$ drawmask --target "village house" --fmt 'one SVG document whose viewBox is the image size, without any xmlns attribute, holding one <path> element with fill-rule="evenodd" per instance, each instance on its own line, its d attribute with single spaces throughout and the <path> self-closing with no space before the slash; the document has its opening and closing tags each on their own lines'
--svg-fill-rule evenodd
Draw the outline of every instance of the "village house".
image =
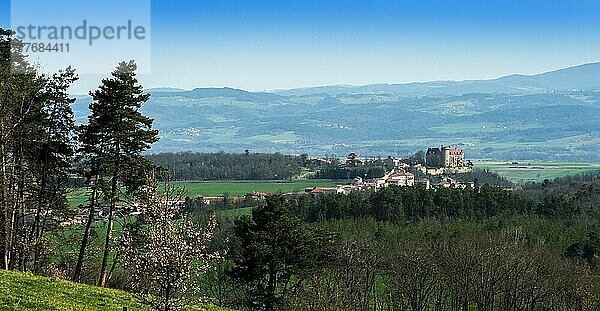
<svg viewBox="0 0 600 311">
<path fill-rule="evenodd" d="M 185 206 L 186 202 L 186 198 L 161 198 L 160 203 L 161 201 L 161 204 L 171 207 L 176 206 L 180 208 L 186 207 Z"/>
<path fill-rule="evenodd" d="M 427 178 L 421 178 L 417 180 L 416 179 L 415 184 L 416 186 L 420 186 L 427 190 L 431 189 L 431 183 L 429 179 Z"/>
<path fill-rule="evenodd" d="M 474 189 L 475 187 L 475 183 L 473 182 L 460 182 L 455 179 L 451 178 L 447 177 L 449 178 L 444 178 L 438 185 L 438 186 L 443 188 L 464 189 L 469 188 Z"/>
<path fill-rule="evenodd" d="M 245 196 L 246 199 L 257 201 L 264 201 L 268 196 L 276 194 L 276 192 L 264 192 L 252 191 L 254 192 L 247 193 Z"/>
<path fill-rule="evenodd" d="M 351 185 L 358 186 L 363 186 L 365 183 L 362 177 L 358 176 L 356 177 L 351 181 Z"/>
<path fill-rule="evenodd" d="M 414 186 L 415 184 L 415 178 L 413 173 L 407 172 L 402 171 L 402 172 L 395 173 L 390 176 L 390 177 L 385 180 L 386 184 L 390 184 L 400 186 Z"/>
<path fill-rule="evenodd" d="M 343 189 L 336 187 L 309 187 L 305 189 L 305 192 L 307 192 L 313 195 L 326 194 L 332 194 L 343 193 Z"/>
<path fill-rule="evenodd" d="M 363 189 L 362 187 L 351 185 L 341 185 L 343 186 L 338 186 L 338 191 L 337 193 L 345 194 L 349 194 L 353 191 L 358 191 Z"/>
<path fill-rule="evenodd" d="M 375 187 L 376 189 L 380 189 L 384 187 L 385 187 L 387 178 L 376 178 L 375 181 Z"/>
<path fill-rule="evenodd" d="M 211 196 L 200 196 L 200 197 L 205 205 L 208 205 L 213 204 L 218 202 L 222 202 L 224 201 L 224 197 L 219 196 L 215 197 Z"/>
</svg>

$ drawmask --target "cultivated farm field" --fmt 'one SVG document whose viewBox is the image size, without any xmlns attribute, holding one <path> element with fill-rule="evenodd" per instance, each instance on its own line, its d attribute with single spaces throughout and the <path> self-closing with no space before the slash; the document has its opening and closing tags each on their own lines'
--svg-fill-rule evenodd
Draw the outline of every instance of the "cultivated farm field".
<svg viewBox="0 0 600 311">
<path fill-rule="evenodd" d="M 520 184 L 528 182 L 539 182 L 545 179 L 551 180 L 555 178 L 578 174 L 594 170 L 600 170 L 600 163 L 572 162 L 541 162 L 519 161 L 473 161 L 475 167 L 490 170 L 495 172 L 515 183 Z"/>
</svg>

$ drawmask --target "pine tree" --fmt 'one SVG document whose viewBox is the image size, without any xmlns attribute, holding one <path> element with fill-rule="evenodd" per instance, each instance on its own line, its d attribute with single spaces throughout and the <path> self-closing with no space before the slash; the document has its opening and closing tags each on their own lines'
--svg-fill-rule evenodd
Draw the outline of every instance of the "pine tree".
<svg viewBox="0 0 600 311">
<path fill-rule="evenodd" d="M 37 201 L 34 219 L 29 235 L 31 243 L 34 247 L 33 261 L 35 270 L 40 270 L 38 259 L 41 246 L 41 240 L 44 234 L 47 213 L 41 213 L 52 209 L 56 211 L 62 211 L 66 206 L 66 189 L 69 178 L 68 174 L 73 164 L 75 143 L 74 138 L 75 126 L 73 112 L 70 106 L 76 100 L 68 96 L 68 89 L 78 78 L 71 67 L 67 67 L 65 70 L 61 70 L 50 78 L 46 84 L 44 106 L 41 111 L 43 119 L 42 123 L 43 135 L 39 138 L 37 151 L 36 149 L 39 182 L 37 186 Z"/>
<path fill-rule="evenodd" d="M 0 209 L 2 213 L 0 217 L 0 232 L 3 269 L 15 269 L 18 264 L 18 252 L 22 252 L 24 247 L 18 244 L 22 242 L 25 224 L 23 215 L 26 208 L 26 199 L 28 180 L 26 155 L 27 147 L 32 143 L 26 139 L 34 136 L 30 136 L 40 133 L 34 129 L 39 129 L 41 103 L 39 99 L 45 81 L 26 60 L 19 50 L 19 41 L 14 38 L 14 31 L 0 29 Z"/>
<path fill-rule="evenodd" d="M 141 156 L 142 152 L 150 148 L 151 144 L 157 141 L 158 131 L 151 129 L 153 120 L 141 114 L 139 110 L 142 104 L 148 100 L 150 95 L 143 92 L 143 87 L 139 85 L 135 72 L 138 66 L 132 61 L 120 63 L 109 78 L 104 79 L 98 89 L 90 94 L 94 100 L 89 106 L 91 113 L 88 119 L 88 124 L 82 127 L 81 143 L 82 147 L 81 151 L 88 157 L 93 166 L 97 168 L 100 181 L 108 186 L 105 195 L 108 199 L 109 205 L 107 227 L 98 285 L 104 287 L 107 280 L 107 269 L 108 259 L 111 249 L 111 242 L 116 203 L 118 199 L 121 186 L 125 186 L 127 190 L 132 190 L 131 185 L 122 183 L 127 173 L 136 173 L 136 168 L 147 165 L 147 161 Z"/>
<path fill-rule="evenodd" d="M 303 282 L 306 277 L 312 274 L 329 259 L 331 247 L 331 237 L 320 232 L 311 230 L 289 214 L 289 204 L 286 199 L 279 195 L 275 195 L 267 198 L 267 205 L 255 208 L 252 212 L 252 218 L 243 218 L 237 221 L 234 228 L 234 232 L 240 243 L 239 255 L 236 259 L 232 274 L 247 290 L 248 304 L 251 309 L 262 310 L 275 310 L 290 292 L 302 288 Z"/>
<path fill-rule="evenodd" d="M 42 215 L 48 215 L 49 210 L 58 211 L 66 205 L 64 185 L 71 162 L 72 148 L 72 132 L 73 116 L 69 106 L 72 101 L 68 96 L 67 89 L 76 78 L 73 70 L 69 68 L 50 77 L 40 73 L 37 69 L 28 63 L 26 56 L 22 52 L 22 44 L 14 38 L 14 31 L 0 29 L 0 217 L 0 250 L 3 256 L 2 268 L 29 270 L 33 251 L 33 263 L 35 268 L 40 245 L 46 224 Z M 35 215 L 32 222 L 31 214 Z"/>
</svg>

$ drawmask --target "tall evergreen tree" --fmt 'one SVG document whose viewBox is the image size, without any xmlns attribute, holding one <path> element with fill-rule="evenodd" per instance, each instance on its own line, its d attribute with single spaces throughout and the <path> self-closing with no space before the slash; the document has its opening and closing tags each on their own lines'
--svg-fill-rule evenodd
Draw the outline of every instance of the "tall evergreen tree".
<svg viewBox="0 0 600 311">
<path fill-rule="evenodd" d="M 98 285 L 105 287 L 107 279 L 107 266 L 110 252 L 115 210 L 121 186 L 125 186 L 127 190 L 131 192 L 131 184 L 124 183 L 126 174 L 134 174 L 139 167 L 145 167 L 148 163 L 140 154 L 150 148 L 151 144 L 158 140 L 158 132 L 152 129 L 153 120 L 141 114 L 139 110 L 142 104 L 148 100 L 151 95 L 143 93 L 143 87 L 139 85 L 135 73 L 137 66 L 134 61 L 120 63 L 112 73 L 111 77 L 104 79 L 98 89 L 90 94 L 94 100 L 89 107 L 91 113 L 88 124 L 83 126 L 81 136 L 82 152 L 89 157 L 93 167 L 97 168 L 101 183 L 105 183 L 107 187 L 105 196 L 108 200 L 109 204 L 107 227 Z"/>
<path fill-rule="evenodd" d="M 48 213 L 41 213 L 48 210 L 60 211 L 66 208 L 66 190 L 69 177 L 69 172 L 73 164 L 75 143 L 74 131 L 75 127 L 73 112 L 70 106 L 76 100 L 68 96 L 68 89 L 78 78 L 73 69 L 69 67 L 64 70 L 61 70 L 50 78 L 46 86 L 44 105 L 41 112 L 43 118 L 42 123 L 43 135 L 38 138 L 38 148 L 34 152 L 37 157 L 38 167 L 37 203 L 33 223 L 29 234 L 31 243 L 34 247 L 33 259 L 34 267 L 39 270 L 38 260 L 41 240 L 44 233 Z"/>
<path fill-rule="evenodd" d="M 232 275 L 245 285 L 247 291 L 249 308 L 257 310 L 276 310 L 288 293 L 301 289 L 305 278 L 313 273 L 326 261 L 330 254 L 331 244 L 328 236 L 311 230 L 289 214 L 289 204 L 283 196 L 276 195 L 267 198 L 267 205 L 255 208 L 252 212 L 252 218 L 243 218 L 236 222 L 234 232 L 240 243 L 239 254 Z"/>
<path fill-rule="evenodd" d="M 41 104 L 38 98 L 42 92 L 44 80 L 26 60 L 18 49 L 19 41 L 14 38 L 14 31 L 0 29 L 0 171 L 0 208 L 2 212 L 0 220 L 1 228 L 0 235 L 2 239 L 2 269 L 12 269 L 16 267 L 17 252 L 24 248 L 17 246 L 22 236 L 19 223 L 24 219 L 26 175 L 24 155 L 25 145 L 29 143 L 25 138 L 32 134 L 38 134 L 33 132 L 39 122 Z"/>
<path fill-rule="evenodd" d="M 40 73 L 34 66 L 30 65 L 22 52 L 22 43 L 14 38 L 14 31 L 0 29 L 0 211 L 0 237 L 2 241 L 0 248 L 3 256 L 2 265 L 3 269 L 14 269 L 29 270 L 33 247 L 33 262 L 35 267 L 39 250 L 39 243 L 46 225 L 41 216 L 61 209 L 65 204 L 64 182 L 71 162 L 69 157 L 72 153 L 72 131 L 73 117 L 69 105 L 73 101 L 68 97 L 67 89 L 76 78 L 73 70 L 69 68 L 50 77 Z"/>
</svg>

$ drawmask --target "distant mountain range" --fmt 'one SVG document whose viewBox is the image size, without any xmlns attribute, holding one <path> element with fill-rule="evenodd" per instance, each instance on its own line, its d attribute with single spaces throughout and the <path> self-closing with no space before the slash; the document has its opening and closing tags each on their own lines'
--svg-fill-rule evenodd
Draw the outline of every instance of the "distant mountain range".
<svg viewBox="0 0 600 311">
<path fill-rule="evenodd" d="M 494 93 L 525 94 L 538 92 L 600 89 L 600 63 L 591 63 L 535 75 L 512 75 L 490 80 L 441 81 L 399 84 L 372 84 L 360 86 L 345 86 L 347 85 L 314 87 L 275 91 L 275 93 L 283 95 L 303 95 L 319 93 L 326 93 L 334 95 L 353 93 L 362 94 L 369 93 L 376 94 L 380 93 L 408 96 L 439 95 L 460 95 L 468 93 Z"/>
<path fill-rule="evenodd" d="M 482 159 L 600 161 L 600 63 L 593 63 L 530 76 L 513 75 L 491 80 L 451 81 L 399 84 L 378 84 L 359 86 L 327 86 L 263 92 L 251 92 L 230 88 L 198 88 L 190 91 L 172 88 L 149 89 L 152 98 L 141 110 L 155 119 L 155 126 L 161 131 L 161 140 L 153 148 L 152 152 L 185 150 L 242 152 L 246 149 L 257 152 L 307 153 L 313 155 L 342 155 L 352 152 L 370 156 L 402 155 L 439 144 L 452 144 L 465 149 L 467 157 Z M 91 100 L 88 96 L 78 96 L 73 107 L 79 122 L 85 122 L 87 106 Z"/>
</svg>

